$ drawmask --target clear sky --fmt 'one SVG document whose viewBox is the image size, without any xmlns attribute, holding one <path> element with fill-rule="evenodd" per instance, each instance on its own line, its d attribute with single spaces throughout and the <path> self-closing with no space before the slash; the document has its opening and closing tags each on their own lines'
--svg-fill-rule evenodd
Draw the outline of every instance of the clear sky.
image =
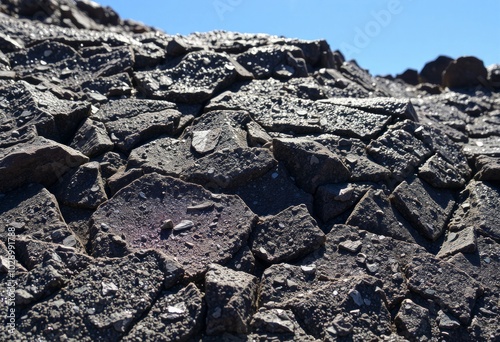
<svg viewBox="0 0 500 342">
<path fill-rule="evenodd" d="M 134 19 L 159 28 L 170 34 L 186 34 L 217 29 L 254 33 L 265 33 L 303 39 L 326 39 L 333 50 L 339 49 L 349 59 L 354 59 L 374 75 L 397 74 L 408 68 L 421 69 L 425 63 L 443 54 L 455 58 L 466 55 L 472 55 L 482 59 L 488 65 L 500 62 L 500 0 L 299 0 L 97 0 L 100 4 L 111 6 L 124 18 Z"/>
</svg>

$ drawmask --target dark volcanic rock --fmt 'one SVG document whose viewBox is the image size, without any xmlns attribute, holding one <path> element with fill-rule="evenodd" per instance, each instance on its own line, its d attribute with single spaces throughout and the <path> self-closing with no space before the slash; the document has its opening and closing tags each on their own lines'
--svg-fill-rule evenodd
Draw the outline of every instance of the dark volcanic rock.
<svg viewBox="0 0 500 342">
<path fill-rule="evenodd" d="M 263 175 L 275 167 L 277 163 L 269 150 L 258 148 L 250 148 L 246 149 L 238 148 L 233 150 L 222 149 L 209 155 L 199 159 L 191 166 L 186 168 L 183 172 L 183 178 L 189 181 L 203 185 L 207 187 L 224 188 L 233 188 L 259 177 Z"/>
<path fill-rule="evenodd" d="M 7 191 L 26 184 L 36 182 L 48 186 L 52 184 L 59 179 L 71 168 L 76 167 L 88 161 L 87 157 L 77 151 L 66 146 L 44 138 L 39 137 L 32 141 L 19 144 L 0 150 L 0 179 L 4 180 L 0 183 L 0 191 Z"/>
<path fill-rule="evenodd" d="M 485 82 L 487 77 L 487 71 L 482 61 L 474 57 L 469 56 L 465 57 L 461 57 L 454 61 L 453 61 L 447 66 L 442 75 L 442 85 L 448 87 L 471 87 Z"/>
<path fill-rule="evenodd" d="M 310 216 L 305 205 L 288 208 L 277 215 L 258 223 L 254 229 L 251 238 L 251 246 L 253 254 L 260 259 L 266 262 L 271 263 L 288 262 L 305 255 L 320 247 L 325 241 L 325 235 L 318 226 L 315 220 Z"/>
<path fill-rule="evenodd" d="M 252 228 L 255 216 L 239 197 L 227 195 L 215 195 L 196 185 L 156 174 L 150 174 L 142 177 L 120 191 L 110 200 L 101 206 L 92 217 L 91 244 L 94 256 L 110 254 L 104 247 L 106 234 L 111 233 L 124 236 L 128 249 L 159 248 L 169 255 L 174 255 L 185 269 L 187 278 L 198 278 L 203 275 L 210 263 L 216 262 L 223 263 L 229 261 L 243 245 L 248 237 Z"/>
<path fill-rule="evenodd" d="M 194 284 L 190 283 L 185 287 L 175 291 L 170 291 L 162 293 L 149 312 L 146 317 L 139 321 L 126 336 L 123 341 L 131 341 L 146 340 L 151 338 L 160 339 L 166 341 L 186 341 L 202 329 L 205 312 L 205 304 L 203 300 L 202 295 Z"/>
<path fill-rule="evenodd" d="M 207 306 L 206 331 L 209 335 L 220 334 L 225 332 L 244 333 L 249 333 L 249 319 L 255 311 L 257 296 L 258 280 L 255 276 L 242 272 L 238 272 L 231 270 L 219 265 L 214 264 L 210 266 L 205 279 L 205 288 L 206 292 L 205 299 Z"/>
<path fill-rule="evenodd" d="M 298 185 L 307 192 L 314 194 L 318 186 L 327 183 L 336 183 L 345 181 L 349 179 L 350 173 L 341 158 L 318 143 L 305 139 L 273 139 L 273 152 L 277 160 L 283 162 L 292 175 L 294 176 Z"/>
<path fill-rule="evenodd" d="M 156 252 L 151 251 L 143 253 L 138 253 L 122 259 L 108 259 L 96 260 L 86 269 L 73 279 L 70 284 L 45 303 L 37 304 L 29 311 L 27 316 L 17 322 L 16 328 L 26 336 L 39 337 L 50 339 L 59 339 L 62 335 L 69 336 L 75 336 L 84 341 L 90 341 L 98 339 L 116 339 L 122 337 L 133 325 L 152 305 L 158 294 L 163 287 L 163 279 L 167 276 L 171 276 L 177 272 L 175 279 L 183 274 L 172 269 L 173 273 L 169 273 L 167 263 L 174 265 L 173 261 L 167 259 Z"/>
<path fill-rule="evenodd" d="M 308 41 L 268 35 L 217 31 L 174 36 L 131 20 L 121 20 L 115 11 L 88 0 L 3 0 L 0 4 L 0 292 L 0 341 L 379 341 L 498 341 L 500 336 L 500 238 L 498 206 L 500 202 L 500 65 L 485 66 L 475 57 L 450 58 L 442 56 L 427 64 L 420 73 L 410 69 L 398 76 L 375 77 L 322 40 Z M 217 0 L 214 7 L 228 9 Z"/>
<path fill-rule="evenodd" d="M 442 75 L 444 71 L 453 60 L 452 58 L 445 56 L 440 56 L 435 60 L 427 63 L 421 71 L 419 75 L 421 83 L 430 83 L 438 85 L 441 85 L 442 81 Z"/>
<path fill-rule="evenodd" d="M 67 226 L 60 211 L 58 203 L 53 195 L 40 185 L 31 184 L 14 191 L 10 192 L 3 196 L 0 202 L 0 233 L 2 237 L 2 241 L 7 241 L 7 232 L 14 230 L 16 235 L 29 235 L 40 240 L 53 242 L 72 247 L 80 247 L 80 243 L 73 233 Z"/>
<path fill-rule="evenodd" d="M 140 72 L 136 73 L 135 78 L 142 93 L 151 98 L 188 103 L 200 103 L 207 100 L 216 92 L 230 85 L 238 77 L 238 69 L 242 67 L 236 64 L 224 55 L 208 52 L 194 52 L 185 56 L 179 64 L 173 67 L 162 71 L 144 72 Z"/>
<path fill-rule="evenodd" d="M 452 212 L 455 203 L 453 195 L 450 191 L 434 189 L 417 178 L 408 182 L 404 181 L 392 192 L 391 199 L 396 207 L 405 218 L 424 236 L 434 241 L 442 235 L 446 224 Z"/>
<path fill-rule="evenodd" d="M 449 225 L 450 231 L 459 231 L 470 226 L 475 227 L 479 232 L 496 240 L 500 240 L 500 227 L 498 223 L 500 219 L 500 214 L 497 207 L 500 200 L 500 188 L 498 184 L 479 181 L 471 181 L 467 187 L 465 193 L 466 197 L 464 201 L 455 212 Z"/>
<path fill-rule="evenodd" d="M 100 166 L 98 162 L 91 162 L 82 165 L 73 172 L 68 172 L 56 185 L 53 191 L 61 203 L 66 205 L 71 206 L 89 209 L 95 209 L 101 204 L 107 200 L 107 196 L 104 188 L 104 184 L 101 175 Z"/>
</svg>

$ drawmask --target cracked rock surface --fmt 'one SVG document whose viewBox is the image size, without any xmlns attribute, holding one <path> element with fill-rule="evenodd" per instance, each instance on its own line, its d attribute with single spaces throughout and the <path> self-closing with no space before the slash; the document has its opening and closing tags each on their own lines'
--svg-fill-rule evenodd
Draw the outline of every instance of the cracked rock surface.
<svg viewBox="0 0 500 342">
<path fill-rule="evenodd" d="M 340 51 L 332 51 L 325 40 L 309 41 L 267 35 L 216 31 L 175 37 L 134 21 L 121 19 L 112 9 L 87 0 L 5 1 L 0 4 L 0 302 L 0 341 L 24 341 L 500 341 L 500 89 L 498 65 L 485 67 L 480 59 L 466 55 L 455 60 L 442 56 L 426 65 L 421 72 L 410 70 L 392 79 L 373 76 L 353 62 L 346 62 Z"/>
</svg>

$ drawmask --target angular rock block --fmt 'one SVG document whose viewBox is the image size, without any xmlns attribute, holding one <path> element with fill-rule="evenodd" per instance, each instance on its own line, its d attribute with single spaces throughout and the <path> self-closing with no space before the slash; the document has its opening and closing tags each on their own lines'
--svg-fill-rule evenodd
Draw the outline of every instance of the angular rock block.
<svg viewBox="0 0 500 342">
<path fill-rule="evenodd" d="M 91 250 L 97 257 L 106 252 L 102 248 L 107 242 L 106 236 L 111 233 L 123 237 L 124 241 L 119 239 L 118 244 L 128 243 L 123 252 L 147 248 L 156 248 L 169 255 L 175 256 L 186 272 L 186 279 L 200 279 L 211 263 L 224 263 L 229 261 L 247 241 L 256 217 L 238 196 L 213 194 L 197 185 L 157 174 L 149 174 L 140 178 L 121 190 L 112 198 L 98 208 L 91 219 Z"/>
</svg>

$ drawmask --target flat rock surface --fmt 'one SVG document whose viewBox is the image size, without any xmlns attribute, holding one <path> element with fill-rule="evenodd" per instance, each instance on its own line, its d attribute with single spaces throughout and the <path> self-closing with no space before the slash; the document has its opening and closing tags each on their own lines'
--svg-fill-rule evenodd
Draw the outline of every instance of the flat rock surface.
<svg viewBox="0 0 500 342">
<path fill-rule="evenodd" d="M 199 186 L 156 174 L 150 174 L 142 177 L 120 191 L 109 201 L 99 207 L 92 217 L 92 248 L 95 254 L 101 254 L 99 246 L 103 241 L 102 236 L 109 232 L 123 236 L 130 249 L 155 248 L 174 254 L 185 269 L 187 278 L 198 278 L 205 272 L 209 264 L 215 262 L 223 263 L 229 261 L 245 242 L 252 228 L 255 216 L 240 198 L 234 196 L 213 194 Z"/>
<path fill-rule="evenodd" d="M 486 66 L 478 57 L 439 57 L 419 70 L 409 70 L 397 76 L 376 77 L 322 40 L 309 41 L 272 35 L 217 31 L 174 36 L 133 20 L 120 18 L 114 10 L 91 1 L 52 0 L 48 1 L 3 0 L 0 6 L 0 302 L 0 340 L 39 341 L 378 341 L 498 341 L 500 337 L 500 219 L 498 207 L 500 200 L 500 65 Z M 214 6 L 234 5 L 235 1 L 215 1 Z"/>
<path fill-rule="evenodd" d="M 266 262 L 272 263 L 287 262 L 291 261 L 307 254 L 320 247 L 325 241 L 325 235 L 318 226 L 313 217 L 311 217 L 305 205 L 291 207 L 284 210 L 277 215 L 257 224 L 252 234 L 252 241 L 251 245 L 253 254 Z"/>
</svg>

